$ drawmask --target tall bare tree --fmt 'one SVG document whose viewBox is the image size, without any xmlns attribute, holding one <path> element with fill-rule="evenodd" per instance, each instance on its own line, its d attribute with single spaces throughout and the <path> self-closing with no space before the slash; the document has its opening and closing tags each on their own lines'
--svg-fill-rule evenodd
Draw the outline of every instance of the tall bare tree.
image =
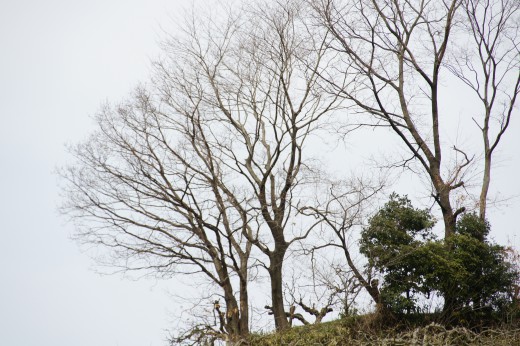
<svg viewBox="0 0 520 346">
<path fill-rule="evenodd" d="M 249 315 L 248 282 L 252 256 L 267 269 L 271 288 L 271 309 L 277 330 L 289 327 L 283 296 L 283 261 L 290 245 L 306 237 L 315 225 L 298 214 L 297 204 L 306 198 L 304 183 L 313 177 L 305 162 L 305 147 L 310 134 L 319 126 L 321 117 L 335 106 L 337 97 L 323 93 L 317 84 L 326 48 L 326 38 L 307 28 L 304 19 L 307 11 L 300 1 L 288 1 L 273 5 L 254 7 L 228 15 L 224 21 L 195 17 L 184 26 L 182 35 L 170 38 L 164 45 L 164 57 L 155 64 L 155 73 L 150 86 L 141 88 L 122 106 L 105 108 L 98 117 L 98 131 L 84 143 L 72 149 L 77 163 L 62 171 L 66 181 L 67 200 L 64 210 L 80 222 L 77 235 L 80 240 L 109 247 L 121 266 L 130 269 L 146 269 L 167 275 L 178 273 L 201 274 L 218 286 L 226 304 L 218 310 L 222 319 L 221 338 L 237 339 L 247 334 Z M 302 227 L 288 229 L 289 220 L 301 223 Z"/>
<path fill-rule="evenodd" d="M 513 0 L 463 0 L 462 5 L 467 19 L 464 27 L 470 35 L 467 46 L 462 46 L 459 52 L 453 56 L 453 63 L 448 64 L 449 69 L 474 92 L 480 101 L 479 113 L 474 115 L 473 119 L 482 133 L 483 147 L 483 169 L 482 180 L 479 197 L 479 214 L 481 219 L 485 220 L 491 176 L 492 160 L 493 154 L 497 148 L 510 123 L 520 89 L 520 2 Z"/>
<path fill-rule="evenodd" d="M 115 108 L 106 108 L 97 117 L 99 129 L 87 142 L 71 149 L 77 160 L 75 164 L 62 172 L 67 181 L 67 201 L 63 209 L 80 222 L 76 236 L 82 242 L 110 247 L 116 265 L 128 270 L 144 270 L 168 277 L 176 273 L 201 274 L 219 287 L 225 302 L 219 327 L 220 337 L 233 339 L 248 334 L 248 270 L 252 244 L 244 234 L 254 237 L 257 231 L 250 219 L 241 209 L 234 208 L 226 196 L 229 192 L 221 179 L 222 170 L 217 163 L 211 144 L 203 135 L 205 125 L 196 114 L 188 117 L 182 114 L 164 114 L 147 90 L 138 90 L 131 101 Z M 245 198 L 236 193 L 235 198 Z"/>
<path fill-rule="evenodd" d="M 484 170 L 480 201 L 481 216 L 484 218 L 491 171 L 491 157 L 508 126 L 519 89 L 518 68 L 518 2 L 497 0 L 482 1 L 444 0 L 440 1 L 422 0 L 322 0 L 312 3 L 321 23 L 335 39 L 333 45 L 340 58 L 324 78 L 337 94 L 349 101 L 362 113 L 372 115 L 375 122 L 363 121 L 374 126 L 387 126 L 399 137 L 411 156 L 400 164 L 406 167 L 418 162 L 431 184 L 431 192 L 442 213 L 446 238 L 454 233 L 457 216 L 467 209 L 462 205 L 457 205 L 454 194 L 466 187 L 466 179 L 477 156 L 449 141 L 443 129 L 448 118 L 440 92 L 447 73 L 453 71 L 478 94 L 484 106 L 480 126 L 484 140 Z M 456 55 L 451 40 L 456 33 L 458 40 L 473 40 L 477 44 L 466 47 L 473 50 L 477 61 L 459 56 L 459 60 L 452 58 Z M 490 124 L 494 117 L 498 117 L 498 130 L 490 134 Z M 469 28 L 470 36 L 465 35 L 461 27 Z M 459 62 L 453 68 L 452 60 Z"/>
</svg>

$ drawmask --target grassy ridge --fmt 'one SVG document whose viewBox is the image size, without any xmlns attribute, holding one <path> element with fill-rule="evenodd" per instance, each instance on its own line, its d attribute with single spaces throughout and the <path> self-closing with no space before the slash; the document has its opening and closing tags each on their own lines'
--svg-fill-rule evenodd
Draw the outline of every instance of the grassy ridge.
<svg viewBox="0 0 520 346">
<path fill-rule="evenodd" d="M 379 329 L 371 328 L 366 318 L 360 319 L 353 319 L 339 320 L 320 324 L 293 328 L 283 333 L 278 333 L 262 335 L 257 334 L 250 337 L 250 345 L 261 346 L 331 346 L 354 345 L 429 345 L 433 346 L 440 345 L 496 345 L 501 346 L 520 345 L 520 329 L 489 329 L 478 333 L 462 327 L 448 329 L 438 324 L 433 323 L 426 326 L 410 329 Z"/>
</svg>

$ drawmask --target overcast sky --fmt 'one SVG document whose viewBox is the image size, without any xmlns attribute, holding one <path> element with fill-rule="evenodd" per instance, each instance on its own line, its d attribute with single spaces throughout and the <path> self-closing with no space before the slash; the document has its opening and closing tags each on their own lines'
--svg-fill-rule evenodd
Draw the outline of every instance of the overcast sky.
<svg viewBox="0 0 520 346">
<path fill-rule="evenodd" d="M 52 0 L 44 1 L 18 0 L 0 2 L 0 263 L 0 345 L 15 346 L 51 345 L 56 346 L 134 346 L 163 345 L 168 328 L 174 323 L 170 313 L 177 310 L 166 291 L 175 289 L 176 281 L 158 282 L 148 280 L 131 281 L 118 276 L 101 276 L 91 269 L 93 262 L 70 238 L 73 229 L 56 211 L 59 200 L 54 168 L 68 162 L 64 144 L 77 142 L 87 135 L 92 126 L 91 117 L 105 100 L 120 100 L 141 80 L 145 80 L 149 72 L 150 61 L 158 52 L 157 42 L 161 34 L 161 27 L 172 27 L 171 20 L 189 0 L 112 0 L 108 1 Z M 493 190 L 507 196 L 520 195 L 520 119 L 513 119 L 513 124 L 503 143 L 499 169 L 494 172 Z M 493 236 L 503 244 L 518 232 L 519 203 L 516 199 L 491 212 L 491 220 L 496 230 Z"/>
<path fill-rule="evenodd" d="M 163 345 L 171 320 L 168 312 L 176 310 L 165 291 L 175 286 L 175 282 L 159 283 L 150 280 L 132 281 L 116 276 L 100 276 L 91 269 L 93 262 L 69 238 L 73 227 L 55 212 L 58 202 L 57 179 L 52 170 L 68 160 L 64 145 L 85 138 L 92 123 L 90 118 L 105 100 L 118 101 L 140 80 L 144 80 L 149 73 L 150 59 L 158 53 L 157 41 L 161 34 L 161 26 L 171 27 L 171 20 L 188 1 L 178 0 L 114 0 L 106 1 L 54 0 L 44 1 L 18 0 L 0 2 L 0 183 L 1 188 L 0 215 L 0 345 L 19 346 L 47 345 L 51 346 L 134 346 Z"/>
</svg>

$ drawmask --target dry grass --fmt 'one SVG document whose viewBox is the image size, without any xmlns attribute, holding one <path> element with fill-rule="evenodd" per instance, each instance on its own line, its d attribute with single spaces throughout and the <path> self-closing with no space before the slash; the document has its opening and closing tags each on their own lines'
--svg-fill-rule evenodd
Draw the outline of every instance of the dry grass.
<svg viewBox="0 0 520 346">
<path fill-rule="evenodd" d="M 477 333 L 462 327 L 448 329 L 438 324 L 433 323 L 426 326 L 406 331 L 382 330 L 377 331 L 372 328 L 365 328 L 364 322 L 339 320 L 318 325 L 294 328 L 286 332 L 266 335 L 255 335 L 251 337 L 250 345 L 259 346 L 316 346 L 373 345 L 389 346 L 406 345 L 428 345 L 432 346 L 443 345 L 494 345 L 503 346 L 520 345 L 520 329 L 492 329 Z"/>
</svg>

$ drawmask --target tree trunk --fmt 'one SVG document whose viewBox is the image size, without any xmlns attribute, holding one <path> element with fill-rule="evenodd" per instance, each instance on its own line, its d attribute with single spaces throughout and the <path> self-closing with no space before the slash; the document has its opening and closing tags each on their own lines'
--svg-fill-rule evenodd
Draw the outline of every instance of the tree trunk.
<svg viewBox="0 0 520 346">
<path fill-rule="evenodd" d="M 442 292 L 445 301 L 444 304 L 442 314 L 442 319 L 444 323 L 448 324 L 453 321 L 452 320 L 453 315 L 454 317 L 454 312 L 459 308 L 457 300 L 457 295 L 453 289 L 446 289 L 445 292 Z"/>
<path fill-rule="evenodd" d="M 248 299 L 247 278 L 247 267 L 244 271 L 243 276 L 240 281 L 240 322 L 239 320 L 240 335 L 244 340 L 249 334 L 249 303 Z"/>
<path fill-rule="evenodd" d="M 456 212 L 453 210 L 450 199 L 450 187 L 443 182 L 440 177 L 440 173 L 434 172 L 437 176 L 433 180 L 435 184 L 434 185 L 437 195 L 436 201 L 440 207 L 442 212 L 445 231 L 445 240 L 455 233 L 456 221 Z M 460 210 L 463 211 L 463 209 Z"/>
<path fill-rule="evenodd" d="M 224 312 L 225 316 L 224 317 L 225 325 L 224 327 L 226 332 L 228 333 L 229 339 L 232 342 L 240 339 L 240 320 L 239 309 L 238 304 L 232 290 L 231 286 L 226 285 L 224 288 L 225 295 L 226 311 Z"/>
<path fill-rule="evenodd" d="M 224 318 L 225 324 L 224 328 L 228 335 L 227 345 L 238 345 L 244 340 L 246 340 L 249 334 L 249 313 L 247 283 L 247 275 L 245 278 L 240 280 L 240 306 L 238 303 L 233 293 L 231 285 L 227 285 L 224 288 L 225 295 L 226 309 Z"/>
<path fill-rule="evenodd" d="M 484 221 L 486 217 L 487 201 L 487 197 L 489 189 L 490 184 L 491 166 L 491 155 L 487 149 L 485 157 L 484 169 L 482 187 L 480 196 L 479 201 L 479 216 L 482 221 Z"/>
<path fill-rule="evenodd" d="M 275 249 L 270 257 L 270 266 L 268 270 L 270 276 L 271 286 L 272 311 L 275 322 L 275 326 L 277 331 L 288 329 L 289 325 L 284 307 L 283 292 L 283 285 L 282 270 L 283 260 L 286 250 L 286 246 L 283 248 L 275 248 Z"/>
<path fill-rule="evenodd" d="M 455 233 L 456 222 L 456 218 L 452 210 L 448 209 L 446 209 L 442 204 L 441 207 L 443 218 L 445 230 L 445 239 L 447 239 L 452 235 Z"/>
</svg>

